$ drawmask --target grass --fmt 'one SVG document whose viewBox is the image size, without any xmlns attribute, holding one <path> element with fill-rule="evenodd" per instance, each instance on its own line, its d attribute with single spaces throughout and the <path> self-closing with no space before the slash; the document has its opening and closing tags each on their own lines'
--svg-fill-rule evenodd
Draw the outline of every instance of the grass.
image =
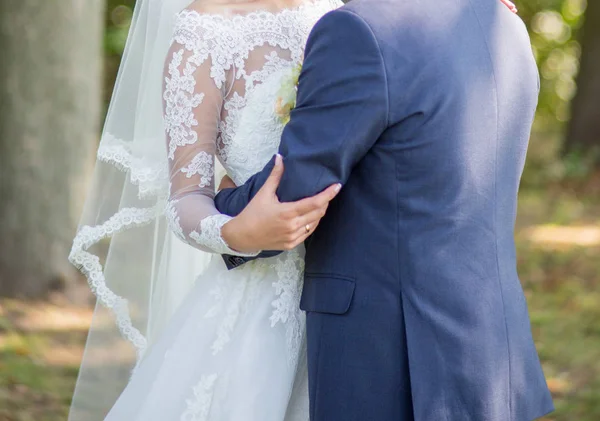
<svg viewBox="0 0 600 421">
<path fill-rule="evenodd" d="M 600 418 L 600 203 L 580 198 L 568 191 L 537 191 L 530 189 L 522 192 L 516 238 L 519 251 L 519 271 L 530 307 L 532 327 L 538 349 L 556 405 L 556 411 L 543 421 L 596 421 Z M 2 300 L 0 304 L 0 421 L 65 420 L 90 317 L 89 310 L 69 307 L 64 304 L 30 303 Z"/>
<path fill-rule="evenodd" d="M 86 336 L 86 329 L 89 322 L 90 311 L 81 309 L 67 309 L 63 306 L 40 303 L 35 304 L 3 299 L 0 303 L 0 421 L 31 421 L 35 420 L 52 421 L 66 420 L 70 401 Z"/>
<path fill-rule="evenodd" d="M 548 416 L 546 420 L 563 421 L 594 421 L 600 418 L 600 204 L 578 198 L 575 194 L 563 192 L 554 197 L 546 191 L 521 195 L 520 216 L 517 231 L 517 240 L 519 252 L 519 272 L 529 303 L 532 327 L 538 351 L 551 389 L 555 399 L 556 412 Z"/>
</svg>

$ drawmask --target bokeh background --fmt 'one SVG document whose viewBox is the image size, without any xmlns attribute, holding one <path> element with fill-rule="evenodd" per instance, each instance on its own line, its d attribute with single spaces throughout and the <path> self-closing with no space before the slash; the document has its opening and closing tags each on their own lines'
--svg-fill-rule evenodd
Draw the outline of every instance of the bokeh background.
<svg viewBox="0 0 600 421">
<path fill-rule="evenodd" d="M 65 260 L 76 228 L 102 124 L 125 43 L 135 0 L 0 0 L 0 421 L 65 420 L 91 315 L 91 298 L 86 285 Z M 600 161 L 600 0 L 518 0 L 519 14 L 528 26 L 542 81 L 540 100 L 522 185 L 516 233 L 520 276 L 530 305 L 533 333 L 557 408 L 545 421 L 600 421 Z"/>
</svg>

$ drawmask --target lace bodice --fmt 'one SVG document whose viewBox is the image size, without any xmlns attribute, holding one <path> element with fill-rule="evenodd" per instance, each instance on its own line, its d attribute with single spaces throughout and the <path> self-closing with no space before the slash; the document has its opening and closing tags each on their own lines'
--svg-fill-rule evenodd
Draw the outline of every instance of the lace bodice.
<svg viewBox="0 0 600 421">
<path fill-rule="evenodd" d="M 178 15 L 172 43 L 165 68 L 163 97 L 170 177 L 170 194 L 165 213 L 172 230 L 179 238 L 202 250 L 224 254 L 240 254 L 230 249 L 220 235 L 221 228 L 230 218 L 217 212 L 213 202 L 215 190 L 215 159 L 220 161 L 236 184 L 242 184 L 252 175 L 261 170 L 277 151 L 283 126 L 276 112 L 276 105 L 283 78 L 301 62 L 306 41 L 310 31 L 318 19 L 341 4 L 335 0 L 317 0 L 292 9 L 285 9 L 275 13 L 262 11 L 228 17 L 202 14 L 188 8 Z"/>
</svg>

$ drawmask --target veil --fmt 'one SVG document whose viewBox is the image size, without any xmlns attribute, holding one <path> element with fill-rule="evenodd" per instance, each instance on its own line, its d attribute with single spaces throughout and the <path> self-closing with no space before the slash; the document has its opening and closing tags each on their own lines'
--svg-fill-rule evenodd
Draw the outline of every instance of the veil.
<svg viewBox="0 0 600 421">
<path fill-rule="evenodd" d="M 162 84 L 164 61 L 170 45 L 176 14 L 190 4 L 193 0 L 137 0 L 130 31 L 98 151 L 93 181 L 69 259 L 87 278 L 97 302 L 74 395 L 69 420 L 73 421 L 103 419 L 127 383 L 132 371 L 146 349 L 157 337 L 196 279 L 208 265 L 210 255 L 181 242 L 168 228 L 164 212 L 169 192 L 169 175 L 163 115 Z M 217 168 L 217 176 L 224 173 L 223 168 Z"/>
</svg>

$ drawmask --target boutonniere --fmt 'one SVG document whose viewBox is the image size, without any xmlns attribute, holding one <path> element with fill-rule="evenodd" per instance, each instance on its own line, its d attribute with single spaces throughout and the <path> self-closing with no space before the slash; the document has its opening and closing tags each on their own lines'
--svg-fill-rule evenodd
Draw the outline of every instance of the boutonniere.
<svg viewBox="0 0 600 421">
<path fill-rule="evenodd" d="M 275 112 L 280 122 L 285 126 L 290 120 L 291 111 L 295 108 L 297 95 L 298 82 L 302 67 L 302 63 L 300 63 L 296 66 L 294 66 L 288 74 L 282 78 L 281 86 L 279 90 L 277 100 L 275 106 Z"/>
</svg>

